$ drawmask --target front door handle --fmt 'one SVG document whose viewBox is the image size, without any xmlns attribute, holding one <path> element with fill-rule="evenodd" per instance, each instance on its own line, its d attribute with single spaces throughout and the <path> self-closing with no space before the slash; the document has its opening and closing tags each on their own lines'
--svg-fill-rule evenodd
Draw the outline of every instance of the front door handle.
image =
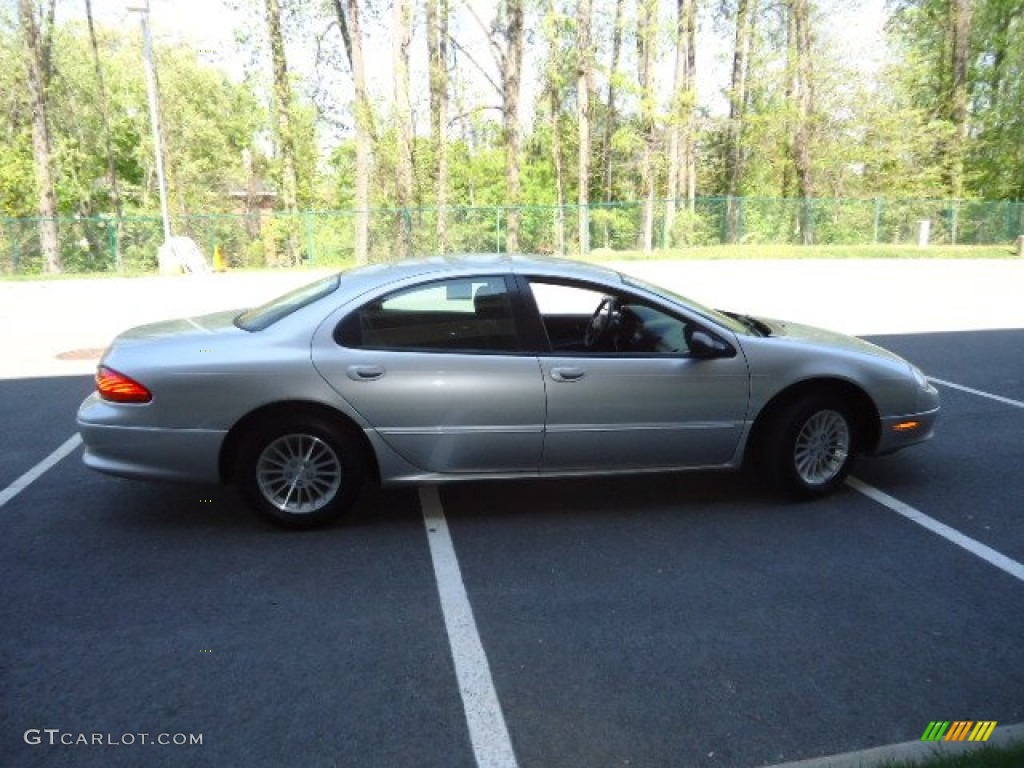
<svg viewBox="0 0 1024 768">
<path fill-rule="evenodd" d="M 585 374 L 585 369 L 573 367 L 559 367 L 551 369 L 551 377 L 554 381 L 561 382 L 574 382 L 583 378 Z"/>
<path fill-rule="evenodd" d="M 347 368 L 346 374 L 351 380 L 361 382 L 372 381 L 381 378 L 385 372 L 383 367 L 376 365 L 352 365 Z"/>
</svg>

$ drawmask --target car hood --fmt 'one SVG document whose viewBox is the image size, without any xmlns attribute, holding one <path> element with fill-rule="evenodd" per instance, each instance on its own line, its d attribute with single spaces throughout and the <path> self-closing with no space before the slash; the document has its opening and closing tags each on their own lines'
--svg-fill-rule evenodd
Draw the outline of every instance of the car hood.
<svg viewBox="0 0 1024 768">
<path fill-rule="evenodd" d="M 828 347 L 870 355 L 892 361 L 905 362 L 900 356 L 881 347 L 859 338 L 812 326 L 782 320 L 766 318 L 756 318 L 770 327 L 773 336 Z"/>
<path fill-rule="evenodd" d="M 230 310 L 200 316 L 181 318 L 153 323 L 132 328 L 118 335 L 116 342 L 139 342 L 170 338 L 203 337 L 226 331 L 244 333 L 232 323 L 241 310 Z"/>
</svg>

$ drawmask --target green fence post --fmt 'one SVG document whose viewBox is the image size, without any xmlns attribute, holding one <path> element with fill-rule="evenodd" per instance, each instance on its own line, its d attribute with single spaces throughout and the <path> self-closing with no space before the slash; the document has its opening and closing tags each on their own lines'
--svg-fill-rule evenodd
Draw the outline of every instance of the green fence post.
<svg viewBox="0 0 1024 768">
<path fill-rule="evenodd" d="M 496 226 L 495 249 L 495 253 L 500 254 L 501 252 L 501 228 L 502 224 L 501 219 L 502 207 L 496 207 Z"/>
<path fill-rule="evenodd" d="M 116 271 L 120 273 L 122 269 L 119 256 L 117 249 L 117 226 L 116 219 L 112 221 L 108 219 L 104 218 L 107 231 L 108 246 L 109 254 L 115 266 Z"/>
<path fill-rule="evenodd" d="M 732 207 L 732 196 L 727 195 L 725 198 L 725 214 L 722 219 L 722 225 L 721 242 L 725 244 L 730 242 L 729 234 L 730 224 L 730 218 Z"/>
<path fill-rule="evenodd" d="M 12 257 L 13 259 L 14 273 L 18 274 L 20 270 L 21 250 L 20 231 L 12 238 L 13 244 L 13 250 Z M 19 231 L 21 228 L 19 225 Z"/>
<path fill-rule="evenodd" d="M 304 216 L 306 227 L 307 251 L 307 264 L 312 264 L 315 259 L 315 251 L 314 232 L 312 222 L 312 215 L 310 210 L 305 210 Z"/>
<path fill-rule="evenodd" d="M 882 210 L 882 203 L 880 198 L 875 198 L 875 209 L 873 233 L 873 244 L 877 244 L 879 240 L 879 233 Z"/>
</svg>

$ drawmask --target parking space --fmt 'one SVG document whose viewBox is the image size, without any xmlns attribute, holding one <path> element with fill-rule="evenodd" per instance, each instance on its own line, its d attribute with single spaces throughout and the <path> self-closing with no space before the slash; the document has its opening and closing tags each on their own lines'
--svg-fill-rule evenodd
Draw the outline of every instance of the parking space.
<svg viewBox="0 0 1024 768">
<path fill-rule="evenodd" d="M 476 626 L 447 625 L 417 490 L 370 491 L 346 523 L 320 532 L 284 533 L 256 521 L 230 489 L 123 482 L 86 471 L 77 449 L 0 508 L 0 595 L 6 612 L 0 642 L 0 766 L 210 765 L 483 766 L 489 753 L 471 741 L 466 715 L 476 688 L 457 677 L 453 633 L 477 633 L 518 766 L 763 766 L 915 739 L 936 718 L 1024 722 L 1024 583 L 849 487 L 823 501 L 796 504 L 777 497 L 743 475 L 694 474 L 451 485 L 438 493 Z M 856 477 L 1015 561 L 1024 563 L 1023 407 L 942 385 L 943 413 L 936 439 L 902 454 L 859 462 Z M 74 434 L 73 410 L 92 386 L 88 376 L 10 377 L 0 381 L 0 492 Z M 937 378 L 1015 401 L 1024 401 L 1024 329 L 873 336 Z M 47 744 L 44 729 L 121 740 L 119 744 Z M 141 744 L 141 734 L 202 734 L 201 745 Z M 26 743 L 25 732 L 43 732 L 41 744 Z"/>
<path fill-rule="evenodd" d="M 473 765 L 414 492 L 371 494 L 348 525 L 314 534 L 289 536 L 255 522 L 229 489 L 136 484 L 105 479 L 80 466 L 77 453 L 2 509 L 0 601 L 4 604 L 3 677 L 4 723 L 0 764 L 10 766 L 253 765 Z M 134 735 L 134 745 L 26 745 L 25 730 L 55 728 L 66 734 Z M 201 746 L 141 745 L 141 734 L 202 735 Z"/>
<path fill-rule="evenodd" d="M 881 337 L 874 339 L 920 363 L 931 376 L 992 395 L 1016 401 L 1017 405 L 939 384 L 944 404 L 938 436 L 921 450 L 860 463 L 858 476 L 942 522 L 1020 562 L 1024 562 L 1024 518 L 1018 512 L 1024 508 L 1024 439 L 1024 358 L 1018 350 L 1024 345 L 1024 331 L 998 331 L 960 334 L 932 334 L 915 337 Z"/>
<path fill-rule="evenodd" d="M 93 388 L 90 376 L 61 376 L 57 377 L 0 380 L 0 422 L 3 426 L 0 444 L 0 490 L 6 487 L 31 467 L 44 458 L 76 431 L 74 407 L 69 405 L 82 400 Z"/>
<path fill-rule="evenodd" d="M 1019 646 L 1020 615 L 1006 607 L 1020 603 L 1021 584 L 851 491 L 812 505 L 775 502 L 724 477 L 530 484 L 507 490 L 459 488 L 443 494 L 467 584 L 522 765 L 760 765 L 915 739 L 934 712 L 982 711 L 1005 722 L 1021 718 L 1024 652 Z"/>
</svg>

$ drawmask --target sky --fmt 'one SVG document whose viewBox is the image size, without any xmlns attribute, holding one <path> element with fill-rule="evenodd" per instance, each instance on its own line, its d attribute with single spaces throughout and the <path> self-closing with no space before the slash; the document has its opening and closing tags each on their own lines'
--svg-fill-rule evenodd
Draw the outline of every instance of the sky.
<svg viewBox="0 0 1024 768">
<path fill-rule="evenodd" d="M 245 59 L 235 39 L 237 30 L 249 23 L 244 14 L 229 9 L 223 0 L 149 0 L 152 30 L 156 42 L 184 41 L 198 49 L 203 60 L 221 69 L 234 81 L 244 77 Z M 885 0 L 821 0 L 830 8 L 820 32 L 830 49 L 842 51 L 844 58 L 868 69 L 878 68 L 881 60 Z M 698 102 L 712 113 L 720 113 L 727 108 L 723 93 L 730 69 L 731 39 L 715 32 L 708 13 L 709 3 L 704 3 L 698 50 Z M 99 24 L 139 28 L 138 15 L 127 8 L 143 6 L 147 0 L 92 0 L 94 14 Z M 375 91 L 390 96 L 391 41 L 375 40 L 367 46 L 368 70 L 376 79 Z M 314 46 L 292 46 L 288 50 L 292 70 L 311 78 L 314 70 Z M 58 19 L 84 18 L 84 0 L 58 0 Z M 483 64 L 492 61 L 480 33 L 471 31 L 460 36 L 468 46 L 475 44 L 474 57 Z M 522 103 L 528 110 L 532 105 L 530 65 L 536 70 L 542 63 L 526 60 L 526 88 Z M 416 64 L 425 58 L 423 51 L 413 51 L 414 76 L 425 67 Z M 487 18 L 491 2 L 471 0 L 482 4 L 481 17 Z M 671 69 L 658 78 L 662 83 L 671 84 Z M 479 86 L 484 97 L 488 96 L 482 77 Z M 414 107 L 418 114 L 426 111 L 425 103 Z M 599 11 L 608 0 L 598 0 L 595 6 Z M 386 9 L 381 15 L 385 25 L 390 15 Z M 425 89 L 414 89 L 423 101 Z M 344 91 L 349 84 L 340 82 L 336 87 Z"/>
</svg>

